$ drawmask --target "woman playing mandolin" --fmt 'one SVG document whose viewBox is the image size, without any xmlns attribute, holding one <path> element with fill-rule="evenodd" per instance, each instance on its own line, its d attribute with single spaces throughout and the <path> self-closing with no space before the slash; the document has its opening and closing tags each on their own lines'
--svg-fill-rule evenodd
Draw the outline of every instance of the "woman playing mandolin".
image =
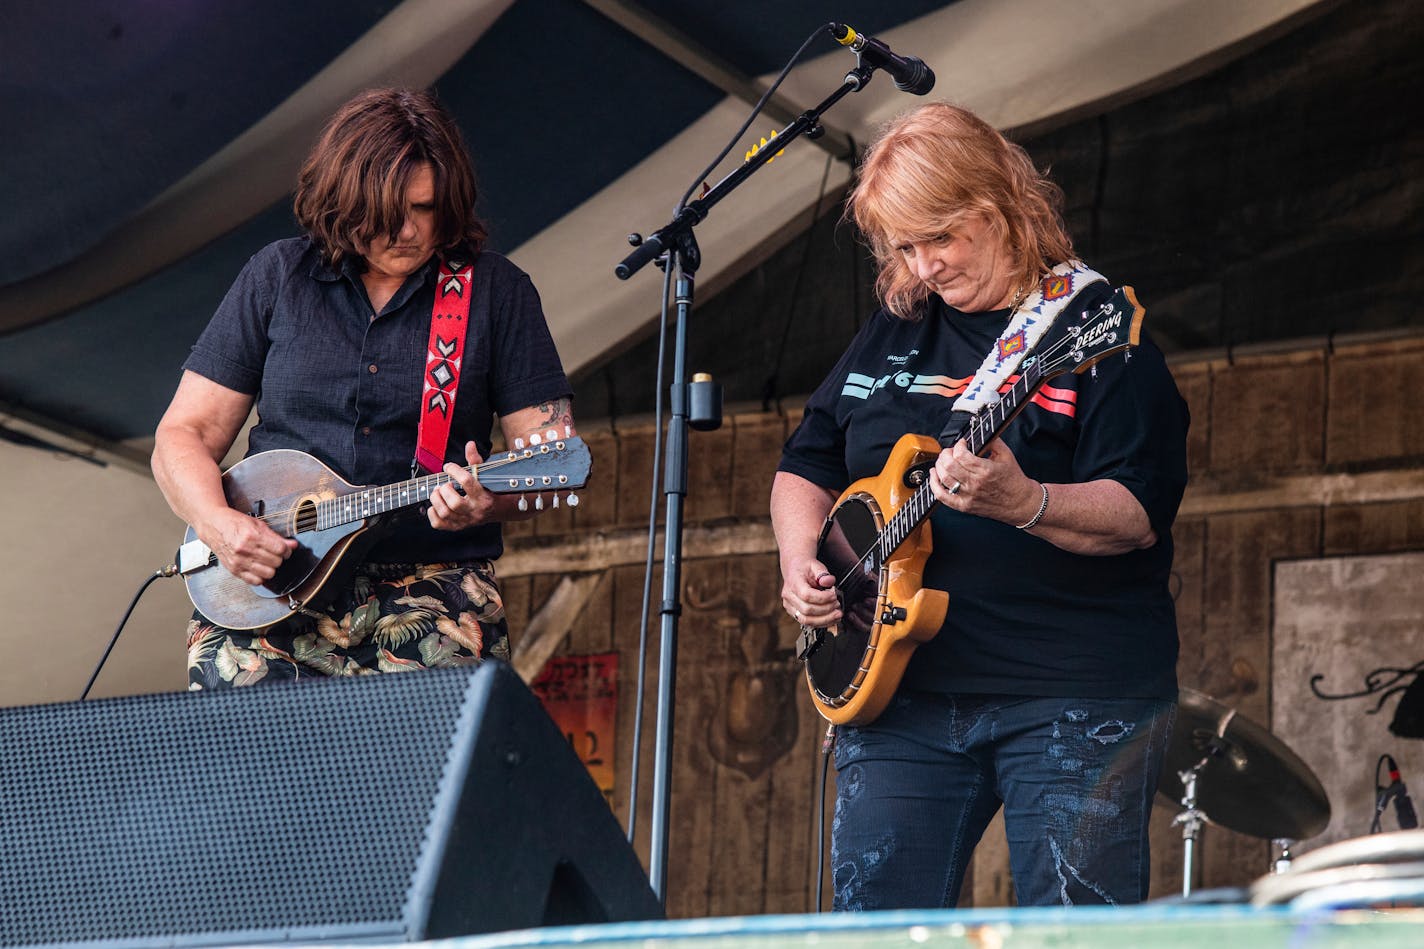
<svg viewBox="0 0 1424 949">
<path fill-rule="evenodd" d="M 1170 530 L 1186 483 L 1187 413 L 1159 350 L 1145 337 L 1130 352 L 1070 363 L 1123 332 L 1116 315 L 1082 322 L 1124 296 L 1077 260 L 1060 215 L 1062 194 L 1020 150 L 975 115 L 947 104 L 928 104 L 888 124 L 868 151 L 847 208 L 878 261 L 882 302 L 806 406 L 803 421 L 788 441 L 771 493 L 771 513 L 780 551 L 784 608 L 807 630 L 801 645 L 816 701 L 839 727 L 835 749 L 838 783 L 832 859 L 837 910 L 954 906 L 973 849 L 994 814 L 1003 807 L 1018 903 L 1025 905 L 1137 902 L 1148 894 L 1148 817 L 1175 712 L 1177 633 L 1168 580 L 1173 554 Z M 917 622 L 915 604 L 897 614 L 884 592 L 919 570 L 930 607 L 918 610 L 922 641 L 867 714 L 834 717 L 866 682 L 841 686 L 886 653 L 832 659 L 858 629 L 893 635 L 895 625 Z M 927 479 L 925 534 L 928 553 L 895 562 L 863 547 L 842 553 L 856 522 L 842 511 L 874 511 L 883 519 L 916 478 Z M 890 454 L 908 432 L 929 446 L 919 467 Z M 1070 366 L 1045 382 L 1038 375 L 1054 362 Z M 877 572 L 888 578 L 875 600 Z"/>
<path fill-rule="evenodd" d="M 313 675 L 350 675 L 477 662 L 485 656 L 509 657 L 507 631 L 492 562 L 503 551 L 499 521 L 531 516 L 545 504 L 543 495 L 492 494 L 471 471 L 490 451 L 494 415 L 507 441 L 572 436 L 571 393 L 531 280 L 505 258 L 483 249 L 486 231 L 475 211 L 477 192 L 469 153 L 451 116 L 426 92 L 383 88 L 358 95 L 332 117 L 300 171 L 293 208 L 305 236 L 273 243 L 249 260 L 189 356 L 176 393 L 157 430 L 152 466 L 160 488 L 197 540 L 183 548 L 200 550 L 188 587 L 217 576 L 212 589 L 231 592 L 228 614 L 266 618 L 259 607 L 290 615 L 273 626 L 228 620 L 225 627 L 196 611 L 188 629 L 190 688 L 217 688 Z M 361 531 L 318 598 L 287 591 L 289 574 L 311 570 L 312 552 L 298 538 L 323 543 L 340 528 L 320 532 L 313 496 L 331 493 L 330 471 L 349 485 L 393 485 L 377 504 L 406 504 L 414 457 L 433 486 L 405 516 L 389 515 L 380 531 Z M 259 469 L 281 503 L 251 499 L 228 503 L 240 468 L 287 456 L 300 466 L 284 485 L 284 471 Z M 218 467 L 255 405 L 258 418 L 248 437 L 248 456 L 224 481 Z"/>
</svg>

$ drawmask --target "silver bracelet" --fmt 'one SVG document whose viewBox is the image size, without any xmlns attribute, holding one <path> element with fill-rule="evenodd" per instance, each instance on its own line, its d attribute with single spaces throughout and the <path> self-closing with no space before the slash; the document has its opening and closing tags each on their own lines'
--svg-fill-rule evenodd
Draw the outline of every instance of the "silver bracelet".
<svg viewBox="0 0 1424 949">
<path fill-rule="evenodd" d="M 1049 499 L 1049 494 L 1046 484 L 1040 482 L 1040 486 L 1042 490 L 1042 500 L 1039 508 L 1035 515 L 1027 522 L 1016 527 L 1020 530 L 1027 530 L 1031 529 L 1037 525 L 1043 517 L 1048 507 Z"/>
</svg>

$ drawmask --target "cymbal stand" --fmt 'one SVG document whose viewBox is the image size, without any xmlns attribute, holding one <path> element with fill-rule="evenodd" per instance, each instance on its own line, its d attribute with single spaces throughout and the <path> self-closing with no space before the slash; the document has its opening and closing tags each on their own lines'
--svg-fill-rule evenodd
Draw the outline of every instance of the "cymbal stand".
<svg viewBox="0 0 1424 949">
<path fill-rule="evenodd" d="M 1181 825 L 1184 844 L 1183 888 L 1182 894 L 1184 898 L 1191 896 L 1196 845 L 1205 821 L 1205 814 L 1197 808 L 1197 782 L 1200 769 L 1209 761 L 1209 757 L 1204 757 L 1193 767 L 1179 772 L 1178 776 L 1185 788 L 1181 803 L 1184 809 L 1173 821 L 1174 826 Z"/>
</svg>

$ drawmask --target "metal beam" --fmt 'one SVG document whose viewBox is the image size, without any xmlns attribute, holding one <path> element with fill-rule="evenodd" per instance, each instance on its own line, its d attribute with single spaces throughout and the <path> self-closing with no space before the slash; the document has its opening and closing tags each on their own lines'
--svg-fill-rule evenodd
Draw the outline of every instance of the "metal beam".
<svg viewBox="0 0 1424 949">
<path fill-rule="evenodd" d="M 108 440 L 94 434 L 0 399 L 0 429 L 14 434 L 8 440 L 40 450 L 57 451 L 103 466 L 111 465 L 151 478 L 150 452 L 119 442 Z"/>
<path fill-rule="evenodd" d="M 758 82 L 703 47 L 678 29 L 629 0 L 583 0 L 586 4 L 641 40 L 729 95 L 754 105 L 766 91 Z M 855 156 L 855 145 L 852 136 L 822 119 L 821 125 L 825 131 L 814 143 L 838 159 L 852 162 Z M 791 123 L 805 109 L 777 94 L 767 101 L 763 112 L 784 125 Z"/>
<path fill-rule="evenodd" d="M 1325 508 L 1424 500 L 1424 469 L 1400 467 L 1360 473 L 1319 473 L 1252 476 L 1194 477 L 1182 501 L 1179 518 L 1287 508 Z M 508 537 L 498 568 L 502 578 L 551 574 L 576 574 L 605 571 L 616 567 L 642 564 L 646 558 L 647 536 L 643 529 L 575 530 L 558 535 Z M 684 552 L 687 559 L 723 558 L 776 553 L 777 545 L 768 519 L 756 519 L 727 524 L 689 526 L 685 535 Z"/>
</svg>

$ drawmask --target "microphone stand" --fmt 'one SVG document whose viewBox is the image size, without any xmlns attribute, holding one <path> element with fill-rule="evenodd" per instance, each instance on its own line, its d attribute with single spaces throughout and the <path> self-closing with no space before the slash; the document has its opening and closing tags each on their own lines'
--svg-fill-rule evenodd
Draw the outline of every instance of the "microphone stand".
<svg viewBox="0 0 1424 949">
<path fill-rule="evenodd" d="M 683 527 L 683 502 L 687 493 L 688 409 L 690 401 L 685 366 L 688 321 L 693 307 L 695 274 L 702 258 L 692 229 L 707 217 L 708 211 L 800 135 L 815 139 L 825 132 L 818 119 L 829 108 L 849 93 L 861 90 L 869 80 L 875 66 L 861 62 L 847 74 L 840 87 L 818 105 L 800 115 L 756 153 L 702 196 L 677 210 L 673 219 L 646 239 L 632 234 L 628 241 L 637 248 L 614 268 L 619 279 L 627 279 L 649 262 L 666 256 L 658 265 L 675 267 L 676 332 L 663 491 L 666 503 L 665 542 L 660 613 L 660 650 L 649 880 L 660 902 L 666 903 L 670 776 L 677 632 L 681 591 L 680 575 Z"/>
</svg>

